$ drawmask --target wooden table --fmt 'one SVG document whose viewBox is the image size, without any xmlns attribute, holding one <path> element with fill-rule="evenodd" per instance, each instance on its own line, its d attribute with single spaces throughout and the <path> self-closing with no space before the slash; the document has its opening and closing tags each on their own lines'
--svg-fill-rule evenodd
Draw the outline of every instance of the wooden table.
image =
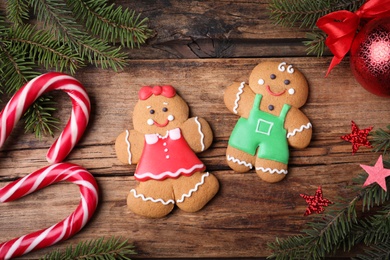
<svg viewBox="0 0 390 260">
<path fill-rule="evenodd" d="M 61 249 L 81 241 L 103 237 L 120 236 L 134 243 L 138 252 L 137 258 L 261 258 L 271 254 L 266 243 L 275 241 L 275 238 L 298 234 L 310 217 L 303 216 L 307 205 L 299 193 L 314 194 L 318 186 L 322 185 L 324 197 L 336 202 L 340 196 L 350 196 L 347 186 L 360 171 L 359 163 L 372 164 L 378 156 L 365 147 L 352 156 L 351 144 L 340 139 L 342 135 L 350 133 L 352 119 L 361 127 L 385 128 L 390 121 L 390 100 L 374 96 L 358 85 L 351 73 L 347 57 L 326 79 L 324 76 L 331 58 L 327 57 L 320 58 L 307 56 L 302 41 L 306 35 L 303 29 L 279 27 L 272 24 L 267 9 L 268 1 L 180 1 L 176 0 L 144 1 L 115 1 L 119 4 L 135 9 L 150 19 L 150 26 L 157 33 L 143 48 L 129 51 L 130 65 L 119 73 L 88 67 L 74 75 L 85 85 L 92 102 L 92 116 L 86 134 L 66 160 L 84 166 L 96 177 L 100 190 L 100 203 L 94 216 L 84 229 L 75 236 L 50 248 L 31 253 L 22 259 L 38 258 L 55 249 Z M 215 138 L 211 148 L 199 155 L 209 171 L 217 176 L 221 186 L 217 196 L 199 213 L 186 213 L 177 209 L 163 219 L 146 219 L 129 212 L 126 205 L 126 197 L 130 189 L 136 185 L 133 175 L 136 166 L 123 165 L 117 160 L 114 149 L 115 138 L 121 131 L 132 128 L 132 113 L 140 86 L 172 84 L 189 104 L 191 115 L 203 116 L 211 125 Z M 229 169 L 225 160 L 227 141 L 238 117 L 229 113 L 223 102 L 224 89 L 234 81 L 247 81 L 253 67 L 264 60 L 286 61 L 295 65 L 307 76 L 310 86 L 309 99 L 303 110 L 313 123 L 313 138 L 308 148 L 301 150 L 291 150 L 290 171 L 286 179 L 279 183 L 269 184 L 260 180 L 254 172 L 239 174 Z M 1 204 L 0 241 L 5 241 L 29 232 L 46 227 L 66 217 L 80 203 L 77 185 L 60 183 L 11 203 Z M 48 137 L 38 140 L 31 134 L 24 134 L 23 126 L 20 122 L 0 152 L 0 186 L 46 165 L 45 154 L 54 139 Z M 71 104 L 65 94 L 58 94 L 59 110 L 57 114 L 65 123 L 69 115 Z"/>
</svg>

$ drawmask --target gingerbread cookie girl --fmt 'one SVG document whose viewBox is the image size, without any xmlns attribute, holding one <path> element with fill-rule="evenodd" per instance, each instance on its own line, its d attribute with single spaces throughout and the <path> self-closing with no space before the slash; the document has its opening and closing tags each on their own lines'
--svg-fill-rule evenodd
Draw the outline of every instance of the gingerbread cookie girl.
<svg viewBox="0 0 390 260">
<path fill-rule="evenodd" d="M 307 117 L 298 109 L 306 103 L 308 95 L 308 84 L 305 77 L 300 71 L 285 63 L 269 62 L 262 62 L 253 69 L 249 79 L 249 85 L 244 83 L 234 83 L 226 89 L 224 96 L 225 105 L 233 113 L 241 117 L 232 131 L 229 141 L 226 154 L 228 165 L 237 172 L 246 172 L 255 167 L 256 172 L 260 178 L 268 182 L 279 182 L 288 174 L 289 146 L 296 148 L 304 148 L 308 146 L 312 135 L 312 126 Z"/>
<path fill-rule="evenodd" d="M 219 184 L 215 176 L 205 171 L 205 166 L 194 153 L 205 151 L 211 144 L 213 137 L 212 131 L 207 121 L 199 117 L 189 118 L 189 108 L 186 102 L 178 95 L 172 86 L 157 86 L 153 87 L 145 86 L 139 92 L 139 99 L 134 109 L 133 116 L 133 122 L 134 130 L 126 130 L 118 136 L 115 145 L 117 156 L 121 162 L 131 164 L 138 164 L 134 176 L 139 182 L 138 186 L 130 191 L 127 198 L 127 203 L 130 210 L 140 215 L 153 218 L 164 217 L 173 210 L 175 204 L 181 209 L 188 212 L 196 212 L 205 206 L 215 195 L 219 188 Z"/>
</svg>

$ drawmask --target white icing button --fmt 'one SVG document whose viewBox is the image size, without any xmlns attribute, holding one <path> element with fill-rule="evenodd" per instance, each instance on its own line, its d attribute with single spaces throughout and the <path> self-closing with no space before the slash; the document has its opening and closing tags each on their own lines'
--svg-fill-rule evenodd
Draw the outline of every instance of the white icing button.
<svg viewBox="0 0 390 260">
<path fill-rule="evenodd" d="M 169 159 L 170 158 L 168 154 L 166 157 L 166 159 Z"/>
<path fill-rule="evenodd" d="M 173 115 L 169 115 L 168 118 L 169 121 L 173 121 L 174 120 L 174 116 Z"/>
<path fill-rule="evenodd" d="M 164 152 L 168 152 L 168 149 L 166 148 L 165 147 Z"/>
<path fill-rule="evenodd" d="M 264 79 L 259 79 L 258 82 L 259 85 L 263 85 L 265 83 Z"/>
<path fill-rule="evenodd" d="M 163 146 L 166 146 L 168 144 L 165 142 L 164 141 Z"/>
<path fill-rule="evenodd" d="M 291 88 L 288 90 L 289 95 L 290 94 L 291 95 L 295 94 L 295 89 Z"/>
<path fill-rule="evenodd" d="M 147 122 L 147 124 L 151 126 L 152 125 L 154 124 L 154 120 L 152 119 L 148 119 Z"/>
</svg>

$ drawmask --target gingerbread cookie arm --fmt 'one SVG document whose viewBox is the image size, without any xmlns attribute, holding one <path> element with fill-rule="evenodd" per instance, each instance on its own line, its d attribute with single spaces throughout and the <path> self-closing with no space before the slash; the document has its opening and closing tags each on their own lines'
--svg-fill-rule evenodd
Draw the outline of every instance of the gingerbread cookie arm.
<svg viewBox="0 0 390 260">
<path fill-rule="evenodd" d="M 245 82 L 235 82 L 227 88 L 224 94 L 224 101 L 227 108 L 233 113 L 245 118 L 248 118 L 250 112 L 252 107 L 255 96 L 255 94 Z"/>
<path fill-rule="evenodd" d="M 206 120 L 198 117 L 194 117 L 187 120 L 181 127 L 182 133 L 185 139 L 193 151 L 197 153 L 205 150 L 209 148 L 212 142 L 213 138 L 213 134 L 210 126 Z"/>
<path fill-rule="evenodd" d="M 312 126 L 309 120 L 299 109 L 292 107 L 286 116 L 285 127 L 287 130 L 287 137 L 289 145 L 295 148 L 304 148 L 308 146 L 310 142 L 312 135 Z"/>
<path fill-rule="evenodd" d="M 117 157 L 122 163 L 127 164 L 137 164 L 141 156 L 144 145 L 144 135 L 139 132 L 135 130 L 126 130 L 119 135 L 116 140 L 115 144 L 115 148 Z"/>
</svg>

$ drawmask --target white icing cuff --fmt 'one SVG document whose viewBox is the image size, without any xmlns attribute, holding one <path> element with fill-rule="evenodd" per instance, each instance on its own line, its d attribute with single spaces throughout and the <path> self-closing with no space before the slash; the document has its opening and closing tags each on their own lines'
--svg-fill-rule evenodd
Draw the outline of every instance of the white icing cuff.
<svg viewBox="0 0 390 260">
<path fill-rule="evenodd" d="M 238 91 L 236 95 L 236 99 L 234 103 L 236 105 L 233 107 L 233 111 L 236 115 L 238 112 L 237 110 L 239 105 L 238 106 L 239 99 L 240 101 L 240 96 L 243 92 L 243 88 L 245 87 L 245 82 L 241 82 L 240 87 L 239 86 Z"/>
<path fill-rule="evenodd" d="M 187 198 L 191 197 L 192 193 L 196 192 L 198 190 L 199 186 L 203 185 L 205 181 L 205 178 L 209 176 L 209 173 L 207 172 L 203 174 L 202 177 L 201 181 L 196 184 L 194 188 L 190 190 L 187 194 L 183 194 L 179 200 L 177 200 L 177 203 L 181 203 L 184 202 L 185 198 Z"/>
<path fill-rule="evenodd" d="M 308 124 L 304 125 L 303 124 L 300 128 L 294 129 L 291 133 L 290 131 L 287 135 L 287 138 L 290 138 L 291 136 L 295 136 L 297 132 L 298 133 L 299 131 L 299 133 L 306 129 L 310 129 L 312 126 L 310 122 Z"/>
<path fill-rule="evenodd" d="M 200 121 L 199 123 L 198 117 L 195 117 L 195 121 L 198 126 L 198 131 L 201 136 L 201 141 L 200 139 L 202 149 L 200 150 L 203 151 L 205 150 L 204 140 L 204 136 L 205 137 L 202 131 Z"/>
<path fill-rule="evenodd" d="M 256 170 L 260 170 L 264 172 L 269 172 L 270 174 L 274 174 L 275 172 L 279 174 L 287 174 L 288 172 L 287 170 L 281 169 L 282 170 L 268 168 L 260 167 L 256 167 Z"/>
<path fill-rule="evenodd" d="M 171 199 L 167 201 L 162 200 L 164 199 L 158 198 L 160 199 L 155 199 L 151 197 L 146 197 L 142 194 L 137 194 L 136 190 L 134 189 L 133 189 L 129 192 L 133 194 L 135 198 L 140 198 L 144 201 L 150 201 L 156 203 L 162 203 L 163 205 L 174 204 L 174 200 Z"/>
<path fill-rule="evenodd" d="M 251 169 L 253 168 L 253 165 L 250 163 L 243 161 L 242 161 L 238 159 L 233 157 L 234 156 L 227 155 L 227 160 L 230 161 L 231 161 L 240 165 L 243 165 Z"/>
<path fill-rule="evenodd" d="M 128 158 L 128 162 L 131 166 L 132 162 L 130 161 L 132 161 L 131 146 L 130 142 L 129 141 L 129 136 L 130 134 L 128 130 L 126 130 L 126 135 L 125 139 L 127 146 Z"/>
</svg>

